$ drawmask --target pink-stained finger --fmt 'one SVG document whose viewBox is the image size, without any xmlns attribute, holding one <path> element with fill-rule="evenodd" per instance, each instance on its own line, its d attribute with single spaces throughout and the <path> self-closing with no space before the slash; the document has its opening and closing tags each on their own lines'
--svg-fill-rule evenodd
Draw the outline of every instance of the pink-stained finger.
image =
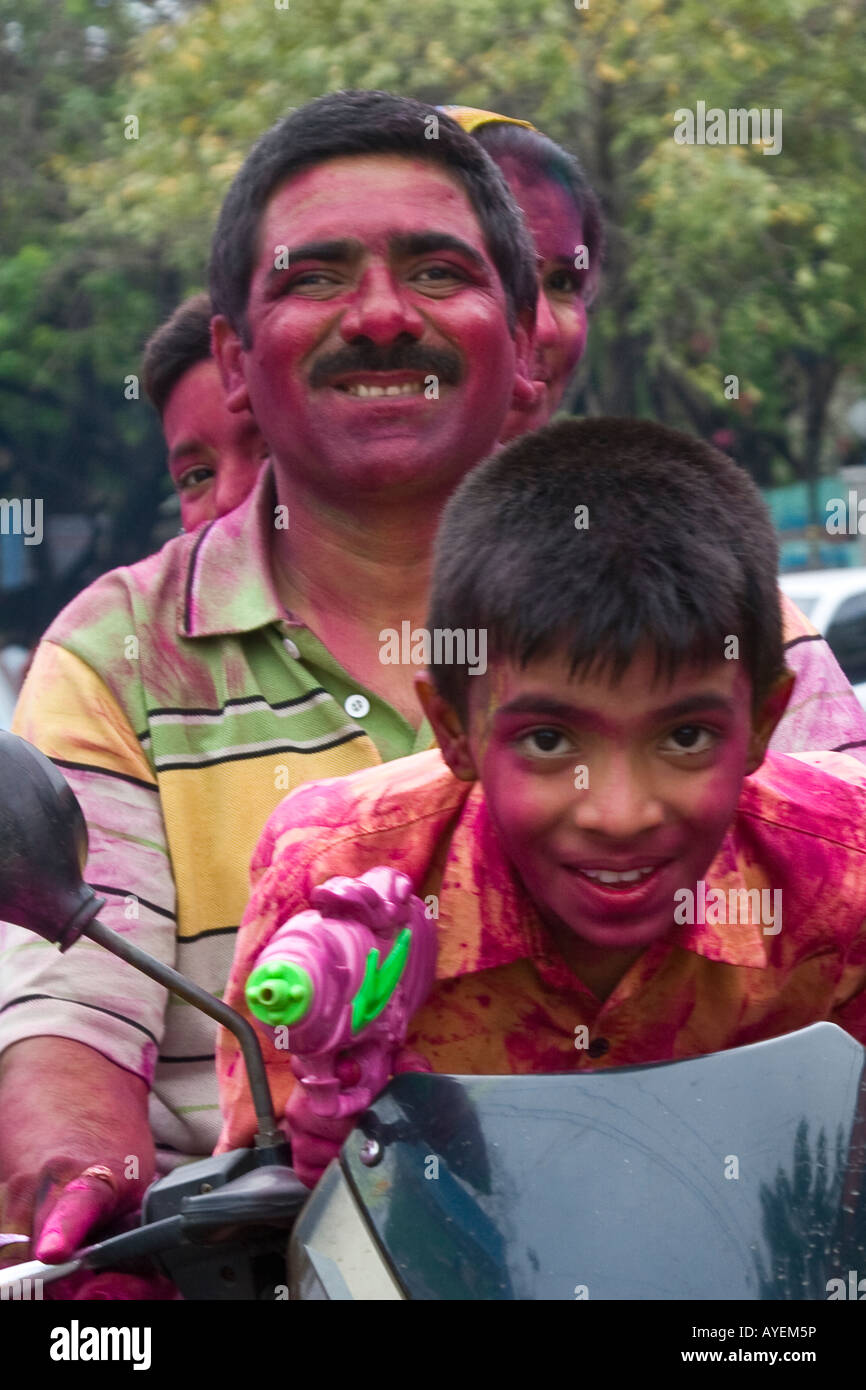
<svg viewBox="0 0 866 1390">
<path fill-rule="evenodd" d="M 85 1237 L 112 1214 L 117 1205 L 117 1196 L 110 1186 L 99 1178 L 84 1178 L 79 1177 L 65 1187 L 57 1197 L 44 1222 L 34 1250 L 34 1257 L 49 1263 L 60 1263 L 67 1259 L 86 1242 Z"/>
</svg>

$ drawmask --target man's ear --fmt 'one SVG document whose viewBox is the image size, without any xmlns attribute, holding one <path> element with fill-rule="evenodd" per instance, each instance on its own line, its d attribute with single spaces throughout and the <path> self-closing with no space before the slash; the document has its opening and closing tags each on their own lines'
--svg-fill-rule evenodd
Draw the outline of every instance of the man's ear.
<svg viewBox="0 0 866 1390">
<path fill-rule="evenodd" d="M 235 413 L 252 408 L 242 367 L 244 348 L 238 335 L 223 315 L 215 315 L 211 321 L 210 330 L 212 354 L 218 366 L 224 390 L 226 408 Z"/>
<path fill-rule="evenodd" d="M 747 775 L 751 775 L 763 762 L 769 742 L 789 703 L 795 682 L 795 675 L 786 668 L 776 680 L 752 718 L 752 727 L 748 750 Z"/>
<path fill-rule="evenodd" d="M 514 334 L 515 348 L 515 373 L 512 391 L 512 408 L 517 410 L 532 411 L 540 401 L 544 393 L 544 384 L 533 379 L 532 368 L 534 357 L 535 325 L 534 317 L 527 310 L 518 316 Z"/>
<path fill-rule="evenodd" d="M 415 692 L 433 729 L 444 759 L 452 773 L 461 780 L 476 781 L 478 775 L 460 718 L 453 708 L 436 690 L 428 672 L 421 669 L 414 678 Z"/>
</svg>

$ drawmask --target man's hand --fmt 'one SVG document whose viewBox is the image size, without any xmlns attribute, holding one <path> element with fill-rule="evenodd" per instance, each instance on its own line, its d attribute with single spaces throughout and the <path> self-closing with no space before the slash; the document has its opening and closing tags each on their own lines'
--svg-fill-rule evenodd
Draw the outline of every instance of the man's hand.
<svg viewBox="0 0 866 1390">
<path fill-rule="evenodd" d="M 67 1039 L 44 1037 L 25 1040 L 9 1048 L 0 1059 L 0 1111 L 4 1118 L 0 1140 L 0 1179 L 4 1180 L 0 1205 L 3 1229 L 31 1234 L 31 1254 L 13 1245 L 5 1264 L 31 1258 L 61 1264 L 80 1248 L 99 1239 L 105 1226 L 137 1210 L 154 1172 L 154 1149 L 147 1113 L 147 1088 L 144 1081 L 127 1073 L 89 1047 Z M 132 1298 L 173 1296 L 168 1280 L 142 1280 L 127 1274 L 85 1274 L 45 1284 L 46 1295 L 57 1298 Z"/>
<path fill-rule="evenodd" d="M 298 1084 L 293 1090 L 285 1110 L 285 1117 L 292 1149 L 293 1167 L 300 1180 L 309 1188 L 314 1187 L 332 1159 L 336 1157 L 356 1122 L 357 1116 L 338 1118 L 316 1115 L 311 1111 L 303 1085 Z M 394 1075 L 409 1071 L 432 1071 L 430 1064 L 419 1054 L 403 1048 L 396 1056 L 393 1068 Z M 335 1070 L 342 1084 L 350 1086 L 357 1084 L 359 1077 L 358 1063 L 350 1059 L 344 1059 L 337 1062 Z"/>
</svg>

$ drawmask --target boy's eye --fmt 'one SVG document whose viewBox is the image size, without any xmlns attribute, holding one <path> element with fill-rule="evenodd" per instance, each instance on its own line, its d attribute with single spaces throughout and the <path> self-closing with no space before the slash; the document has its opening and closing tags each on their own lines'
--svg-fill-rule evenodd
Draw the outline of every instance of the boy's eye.
<svg viewBox="0 0 866 1390">
<path fill-rule="evenodd" d="M 561 731 L 554 728 L 541 727 L 530 731 L 522 735 L 518 740 L 518 745 L 530 755 L 555 756 L 569 752 L 572 746 L 569 739 Z"/>
<path fill-rule="evenodd" d="M 682 725 L 671 731 L 665 743 L 667 747 L 666 751 L 695 754 L 709 751 L 718 742 L 719 736 L 716 732 L 699 725 Z"/>
<path fill-rule="evenodd" d="M 177 487 L 179 491 L 186 491 L 191 490 L 204 484 L 215 477 L 215 470 L 205 465 L 201 465 L 190 469 L 177 480 Z"/>
</svg>

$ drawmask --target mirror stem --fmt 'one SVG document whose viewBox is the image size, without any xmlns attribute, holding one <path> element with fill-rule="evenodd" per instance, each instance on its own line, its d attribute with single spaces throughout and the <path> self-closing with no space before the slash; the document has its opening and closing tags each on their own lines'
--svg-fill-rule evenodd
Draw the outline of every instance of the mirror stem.
<svg viewBox="0 0 866 1390">
<path fill-rule="evenodd" d="M 90 921 L 81 933 L 170 990 L 223 1025 L 235 1036 L 242 1050 L 258 1124 L 255 1145 L 259 1149 L 282 1148 L 286 1140 L 277 1125 L 265 1067 L 258 1038 L 251 1024 L 228 1005 L 181 974 L 132 944 L 128 940 L 98 921 Z"/>
</svg>

